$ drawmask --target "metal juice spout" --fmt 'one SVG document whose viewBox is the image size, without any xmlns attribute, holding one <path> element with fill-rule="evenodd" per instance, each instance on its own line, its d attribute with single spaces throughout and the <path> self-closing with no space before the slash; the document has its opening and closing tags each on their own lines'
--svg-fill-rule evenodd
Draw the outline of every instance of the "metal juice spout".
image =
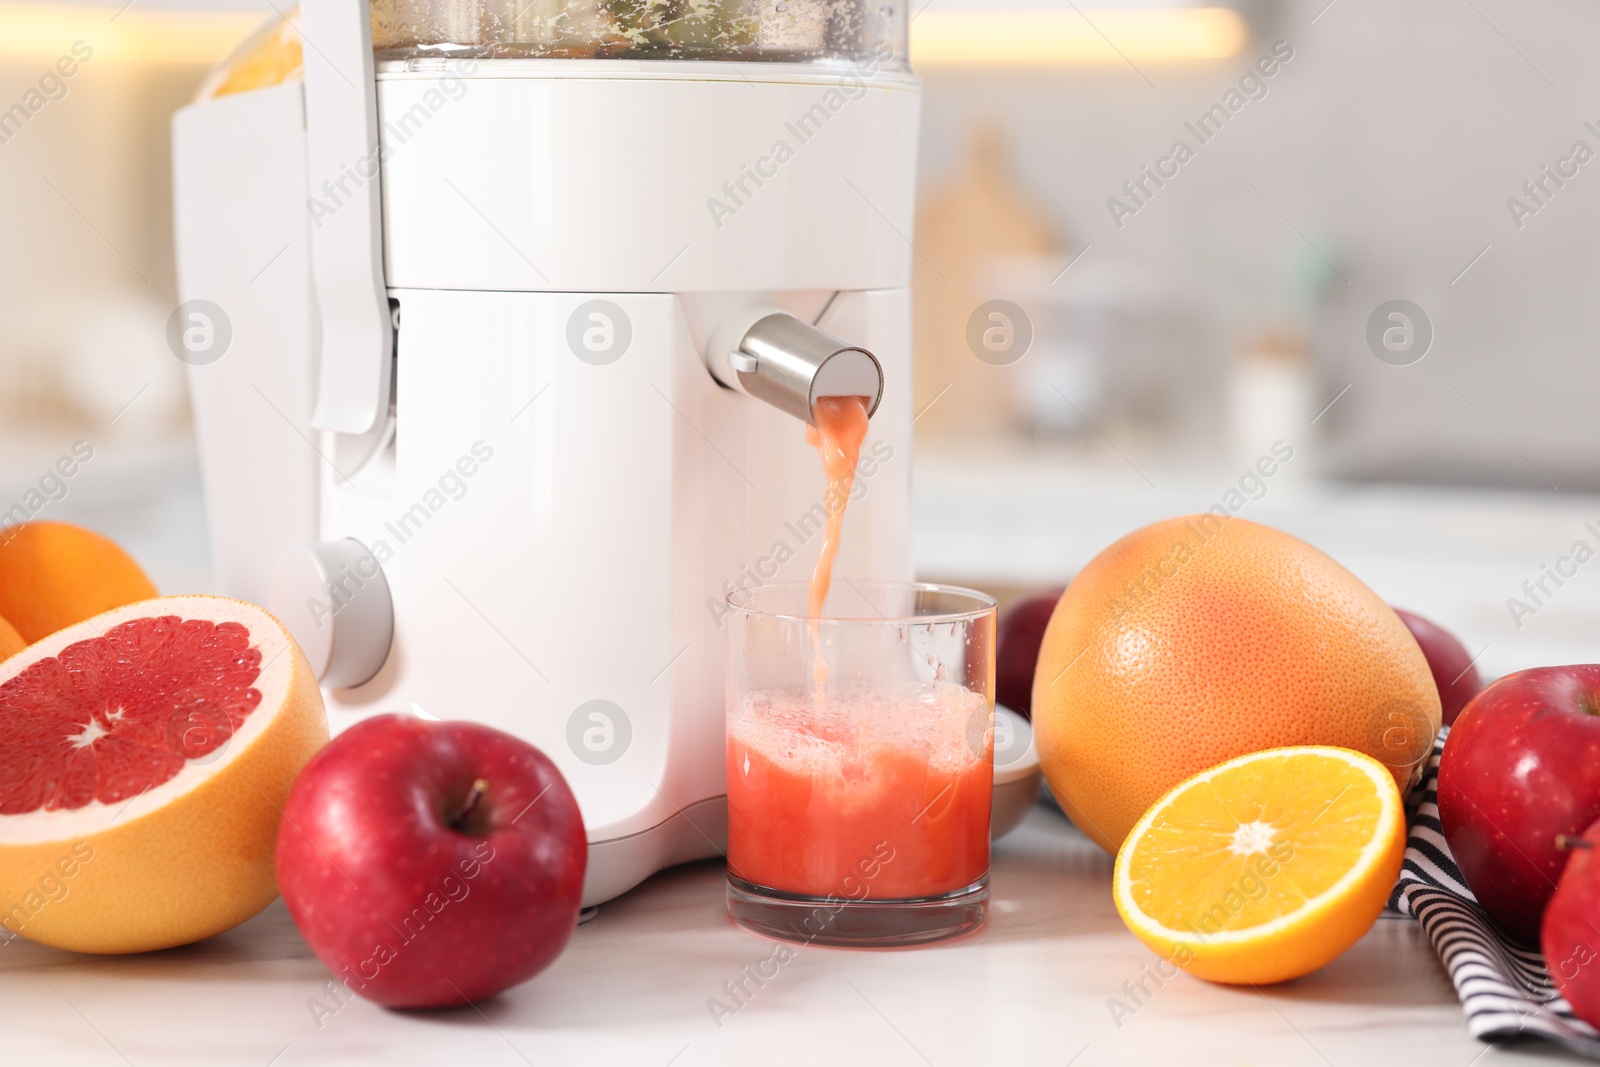
<svg viewBox="0 0 1600 1067">
<path fill-rule="evenodd" d="M 810 424 L 817 399 L 833 396 L 859 396 L 868 398 L 868 414 L 875 412 L 884 392 L 881 363 L 869 350 L 831 335 L 786 312 L 771 307 L 752 307 L 724 320 L 711 337 L 706 360 L 713 376 L 724 385 L 770 404 Z"/>
</svg>

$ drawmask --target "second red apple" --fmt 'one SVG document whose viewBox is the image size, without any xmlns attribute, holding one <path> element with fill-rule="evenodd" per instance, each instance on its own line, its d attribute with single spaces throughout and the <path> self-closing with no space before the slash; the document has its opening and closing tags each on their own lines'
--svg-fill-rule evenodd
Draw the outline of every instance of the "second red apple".
<svg viewBox="0 0 1600 1067">
<path fill-rule="evenodd" d="M 1026 718 L 1031 718 L 1032 690 L 1035 670 L 1045 631 L 1055 607 L 1064 591 L 1064 587 L 1058 587 L 1017 602 L 1001 613 L 997 627 L 995 700 Z"/>
<path fill-rule="evenodd" d="M 1453 727 L 1442 753 L 1438 783 L 1439 814 L 1446 840 L 1468 886 L 1494 923 L 1531 946 L 1538 943 L 1542 915 L 1570 854 L 1557 843 L 1562 836 L 1577 837 L 1600 817 L 1600 664 L 1530 669 L 1508 675 L 1491 684 L 1469 703 Z"/>
</svg>

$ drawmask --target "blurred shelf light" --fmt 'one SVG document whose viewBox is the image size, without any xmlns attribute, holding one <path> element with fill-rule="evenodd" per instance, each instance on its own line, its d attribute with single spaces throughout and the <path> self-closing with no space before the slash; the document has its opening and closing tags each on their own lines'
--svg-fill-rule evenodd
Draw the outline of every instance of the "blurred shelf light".
<svg viewBox="0 0 1600 1067">
<path fill-rule="evenodd" d="M 1233 8 L 1188 6 L 1066 8 L 1026 7 L 940 8 L 936 1 L 911 18 L 910 53 L 913 64 L 922 67 L 994 67 L 1220 60 L 1240 53 L 1249 37 L 1247 20 Z M 0 0 L 0 57 L 53 59 L 80 39 L 94 49 L 96 58 L 140 62 L 211 63 L 219 60 L 273 15 L 269 9 L 214 6 L 178 7 L 166 0 L 157 9 L 138 2 L 66 3 L 43 0 Z"/>
<path fill-rule="evenodd" d="M 910 57 L 914 68 L 967 67 L 1055 66 L 1214 60 L 1234 56 L 1242 50 L 1250 33 L 1245 17 L 1228 7 L 1178 7 L 946 9 L 934 7 L 914 16 L 910 26 Z"/>
<path fill-rule="evenodd" d="M 38 0 L 0 0 L 0 59 L 30 59 L 48 63 L 68 52 L 77 40 L 92 48 L 95 61 L 211 64 L 223 58 L 272 15 L 259 9 L 141 9 L 140 3 L 87 4 L 42 2 Z"/>
</svg>

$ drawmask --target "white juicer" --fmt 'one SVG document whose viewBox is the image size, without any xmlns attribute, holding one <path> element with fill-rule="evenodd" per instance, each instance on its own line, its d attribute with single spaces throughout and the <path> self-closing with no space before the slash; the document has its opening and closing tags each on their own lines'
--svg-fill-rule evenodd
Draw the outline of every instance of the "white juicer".
<svg viewBox="0 0 1600 1067">
<path fill-rule="evenodd" d="M 612 898 L 665 866 L 716 853 L 725 838 L 723 597 L 740 585 L 807 578 L 822 532 L 824 480 L 802 428 L 818 395 L 870 395 L 876 404 L 836 569 L 838 581 L 910 579 L 910 265 L 919 86 L 905 65 L 905 11 L 893 0 L 727 0 L 723 4 L 517 3 L 496 0 L 305 0 L 303 80 L 198 100 L 173 120 L 180 308 L 174 320 L 186 345 L 216 570 L 224 592 L 269 606 L 290 627 L 320 675 L 334 731 L 393 709 L 483 722 L 523 737 L 553 757 L 576 793 L 590 837 L 585 905 Z"/>
</svg>

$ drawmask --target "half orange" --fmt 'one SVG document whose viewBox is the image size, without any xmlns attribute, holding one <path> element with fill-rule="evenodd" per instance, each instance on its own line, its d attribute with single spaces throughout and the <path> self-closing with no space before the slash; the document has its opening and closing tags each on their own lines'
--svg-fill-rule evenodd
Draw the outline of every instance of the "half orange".
<svg viewBox="0 0 1600 1067">
<path fill-rule="evenodd" d="M 1117 855 L 1114 877 L 1115 905 L 1131 932 L 1169 963 L 1201 978 L 1224 983 L 1261 984 L 1294 979 L 1326 965 L 1360 939 L 1379 915 L 1398 876 L 1405 846 L 1405 822 L 1400 794 L 1390 769 L 1369 756 L 1347 749 L 1309 746 L 1266 750 L 1233 759 L 1185 780 L 1155 803 L 1135 825 Z"/>
</svg>

